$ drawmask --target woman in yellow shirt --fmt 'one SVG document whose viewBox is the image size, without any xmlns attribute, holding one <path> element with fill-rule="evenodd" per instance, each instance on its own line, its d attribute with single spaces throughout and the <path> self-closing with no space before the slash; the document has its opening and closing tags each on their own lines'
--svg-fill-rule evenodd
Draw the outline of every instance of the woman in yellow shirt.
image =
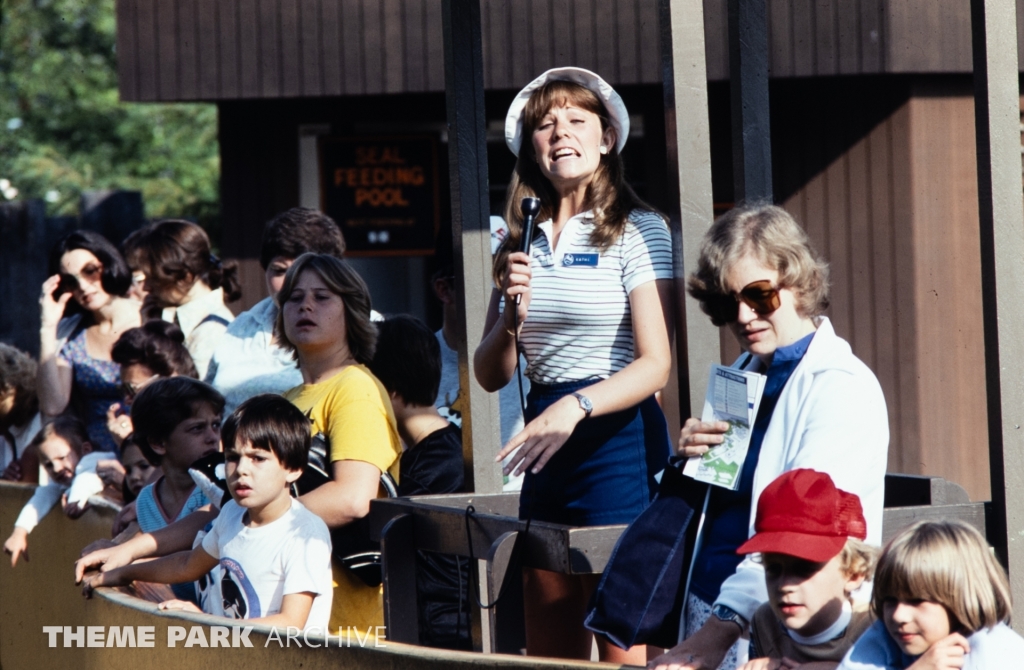
<svg viewBox="0 0 1024 670">
<path fill-rule="evenodd" d="M 329 462 L 329 481 L 300 497 L 303 504 L 325 521 L 336 538 L 336 531 L 367 516 L 371 499 L 378 497 L 382 473 L 387 472 L 397 479 L 401 448 L 392 407 L 385 389 L 365 366 L 373 357 L 377 332 L 370 320 L 370 299 L 365 283 L 347 263 L 330 255 L 303 254 L 290 267 L 278 297 L 281 304 L 275 331 L 282 347 L 293 350 L 304 382 L 284 395 L 310 418 L 314 444 L 323 446 Z M 330 628 L 353 626 L 365 631 L 367 627 L 382 625 L 381 588 L 368 586 L 348 569 L 336 563 L 334 602 Z"/>
</svg>

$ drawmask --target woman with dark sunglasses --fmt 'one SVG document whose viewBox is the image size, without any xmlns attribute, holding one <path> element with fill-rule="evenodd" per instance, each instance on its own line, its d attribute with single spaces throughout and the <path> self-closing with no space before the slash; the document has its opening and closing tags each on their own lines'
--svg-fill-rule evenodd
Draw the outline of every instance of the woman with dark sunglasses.
<svg viewBox="0 0 1024 670">
<path fill-rule="evenodd" d="M 40 410 L 45 416 L 55 416 L 64 412 L 74 396 L 76 408 L 85 422 L 90 441 L 101 451 L 117 451 L 117 444 L 108 431 L 106 413 L 111 403 L 120 399 L 120 365 L 111 359 L 111 349 L 123 332 L 140 325 L 140 303 L 127 297 L 132 280 L 131 272 L 117 249 L 103 236 L 92 231 L 80 230 L 71 233 L 60 240 L 51 252 L 49 263 L 50 276 L 43 284 L 40 298 L 41 318 L 38 390 Z M 65 315 L 65 309 L 73 297 L 73 302 Z"/>
<path fill-rule="evenodd" d="M 848 343 L 837 335 L 824 312 L 829 303 L 828 268 L 812 249 L 805 233 L 785 210 L 772 206 L 737 207 L 717 220 L 705 236 L 697 269 L 689 278 L 689 291 L 716 325 L 728 327 L 744 352 L 733 366 L 767 375 L 767 379 L 737 491 L 711 486 L 703 498 L 705 503 L 700 536 L 692 565 L 686 609 L 685 641 L 649 664 L 660 669 L 735 668 L 746 661 L 746 640 L 741 640 L 756 609 L 768 600 L 763 568 L 755 558 L 737 556 L 736 550 L 752 533 L 759 494 L 776 477 L 795 468 L 808 468 L 830 474 L 837 487 L 859 495 L 868 525 L 868 543 L 880 544 L 884 485 L 889 435 L 886 404 L 875 374 L 853 354 Z M 691 417 L 683 426 L 678 451 L 683 457 L 699 456 L 722 442 L 728 423 L 705 423 Z"/>
</svg>

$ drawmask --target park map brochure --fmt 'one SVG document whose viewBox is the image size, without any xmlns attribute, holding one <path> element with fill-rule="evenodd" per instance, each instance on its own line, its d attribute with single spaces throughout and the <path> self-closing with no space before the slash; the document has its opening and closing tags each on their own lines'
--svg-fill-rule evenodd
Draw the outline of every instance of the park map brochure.
<svg viewBox="0 0 1024 670">
<path fill-rule="evenodd" d="M 701 419 L 705 422 L 725 421 L 731 425 L 722 444 L 712 448 L 702 456 L 689 458 L 682 473 L 699 481 L 733 490 L 738 487 L 744 461 L 748 451 L 752 431 L 766 380 L 765 375 L 712 364 L 710 372 L 704 407 Z"/>
</svg>

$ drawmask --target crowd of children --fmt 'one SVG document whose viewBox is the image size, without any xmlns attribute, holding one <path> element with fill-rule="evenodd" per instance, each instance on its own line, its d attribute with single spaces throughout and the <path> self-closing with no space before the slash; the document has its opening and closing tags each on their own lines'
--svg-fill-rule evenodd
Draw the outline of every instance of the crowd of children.
<svg viewBox="0 0 1024 670">
<path fill-rule="evenodd" d="M 370 542 L 367 526 L 303 504 L 298 498 L 338 479 L 338 464 L 368 460 L 382 486 L 396 496 L 459 492 L 465 487 L 460 429 L 436 412 L 442 363 L 437 335 L 415 318 L 399 315 L 373 326 L 365 284 L 339 260 L 346 246 L 336 223 L 318 211 L 296 207 L 267 222 L 261 256 L 270 297 L 236 319 L 220 304 L 235 293 L 233 273 L 210 254 L 206 235 L 187 222 L 159 222 L 132 235 L 124 242 L 125 258 L 99 235 L 77 233 L 61 242 L 53 255 L 54 274 L 44 286 L 48 362 L 45 368 L 15 348 L 0 344 L 0 465 L 6 479 L 39 484 L 4 545 L 13 566 L 29 557 L 29 533 L 58 501 L 69 518 L 102 501 L 121 507 L 109 538 L 87 546 L 75 571 L 87 591 L 98 585 L 135 583 L 144 597 L 168 593 L 147 586 L 168 583 L 174 594 L 160 605 L 313 630 L 341 624 L 360 605 L 335 588 L 340 580 L 370 579 L 358 589 L 378 603 L 368 608 L 380 617 L 379 557 L 365 574 L 338 568 L 339 542 Z M 337 276 L 360 295 L 346 295 L 347 328 L 355 355 L 327 376 L 366 378 L 370 383 L 346 391 L 373 396 L 391 434 L 378 458 L 365 457 L 367 433 L 352 426 L 366 406 L 360 395 L 350 406 L 334 398 L 303 400 L 318 385 L 308 384 L 295 360 L 310 352 L 309 339 L 278 323 L 289 294 L 305 291 L 304 266 L 318 268 L 318 278 Z M 467 564 L 449 557 L 424 554 L 418 559 L 423 644 L 470 649 Z M 301 310 L 308 321 L 324 300 L 316 288 Z M 80 367 L 68 358 L 72 339 L 76 343 Z M 123 317 L 129 307 L 139 315 L 135 320 Z M 111 308 L 117 307 L 118 324 L 112 324 Z M 41 412 L 40 397 L 51 401 Z"/>
<path fill-rule="evenodd" d="M 119 312 L 139 302 L 130 297 L 111 246 L 90 238 L 62 243 L 48 290 L 46 365 L 0 343 L 0 469 L 4 478 L 38 485 L 3 546 L 13 566 L 29 558 L 29 533 L 55 504 L 74 519 L 100 498 L 122 506 L 110 539 L 89 546 L 75 569 L 86 593 L 99 586 L 157 583 L 171 585 L 174 595 L 159 606 L 322 632 L 345 621 L 348 592 L 339 589 L 339 540 L 347 543 L 359 524 L 319 505 L 315 492 L 326 483 L 344 484 L 346 470 L 336 466 L 354 460 L 373 470 L 376 495 L 408 496 L 465 491 L 461 429 L 439 412 L 443 339 L 415 317 L 397 314 L 372 323 L 364 285 L 340 259 L 345 244 L 332 220 L 314 210 L 294 209 L 267 223 L 262 260 L 271 297 L 232 323 L 214 303 L 231 287 L 230 273 L 217 262 L 189 259 L 208 252 L 208 242 L 181 222 L 156 226 L 130 238 L 130 257 L 153 276 L 147 307 L 165 318 L 136 323 Z M 982 536 L 969 525 L 947 521 L 923 521 L 901 531 L 881 550 L 869 545 L 863 503 L 821 471 L 798 469 L 784 473 L 764 489 L 757 502 L 753 536 L 737 550 L 763 566 L 767 600 L 749 621 L 750 659 L 741 670 L 1008 668 L 1024 657 L 1024 641 L 1007 626 L 1012 612 L 1007 577 Z M 423 645 L 471 650 L 468 564 L 464 559 L 422 552 L 417 557 L 418 622 Z M 325 352 L 318 334 L 339 318 L 347 347 Z M 60 340 L 57 307 L 78 305 L 71 339 Z M 115 367 L 118 399 L 110 403 L 109 380 L 91 379 L 103 363 Z M 69 400 L 81 384 L 88 401 L 80 418 Z M 380 599 L 371 564 L 360 589 Z M 365 412 L 381 414 L 379 427 L 365 424 Z M 343 375 L 363 380 L 343 387 L 335 384 Z M 361 441 L 381 440 L 371 457 Z M 169 251 L 174 240 L 189 242 L 184 250 Z M 130 327 L 111 330 L 115 319 Z"/>
</svg>

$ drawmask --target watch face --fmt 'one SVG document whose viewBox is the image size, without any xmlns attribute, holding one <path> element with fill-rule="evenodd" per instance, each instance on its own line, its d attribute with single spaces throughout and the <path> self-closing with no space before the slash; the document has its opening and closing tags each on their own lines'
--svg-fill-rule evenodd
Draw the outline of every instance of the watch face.
<svg viewBox="0 0 1024 670">
<path fill-rule="evenodd" d="M 589 415 L 593 408 L 592 402 L 585 396 L 581 394 L 576 393 L 572 394 L 578 399 L 580 407 Z"/>
</svg>

